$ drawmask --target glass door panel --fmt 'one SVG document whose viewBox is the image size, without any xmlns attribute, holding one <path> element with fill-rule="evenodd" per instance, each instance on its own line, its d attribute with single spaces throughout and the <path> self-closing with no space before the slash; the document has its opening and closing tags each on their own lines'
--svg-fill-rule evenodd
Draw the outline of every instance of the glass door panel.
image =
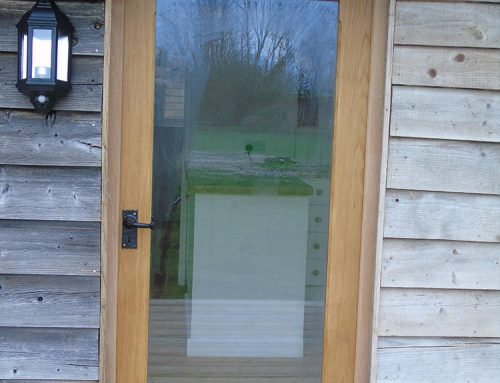
<svg viewBox="0 0 500 383">
<path fill-rule="evenodd" d="M 149 342 L 149 382 L 292 383 L 321 382 L 324 301 L 329 211 L 329 188 L 331 173 L 333 110 L 338 4 L 333 1 L 293 0 L 157 0 L 153 213 L 158 226 L 152 237 Z"/>
</svg>

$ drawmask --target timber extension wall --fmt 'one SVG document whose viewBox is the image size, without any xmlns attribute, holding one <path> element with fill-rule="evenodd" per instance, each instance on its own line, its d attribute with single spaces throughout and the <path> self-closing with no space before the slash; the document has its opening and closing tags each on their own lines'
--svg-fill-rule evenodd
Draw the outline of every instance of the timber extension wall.
<svg viewBox="0 0 500 383">
<path fill-rule="evenodd" d="M 414 383 L 421 382 L 498 382 L 500 375 L 500 86 L 500 2 L 495 0 L 480 2 L 449 2 L 393 1 L 391 9 L 388 93 L 392 91 L 392 98 L 387 98 L 391 113 L 386 125 L 388 145 L 385 193 L 383 228 L 380 233 L 378 259 L 379 289 L 376 294 L 375 344 L 378 348 L 374 361 L 376 372 L 373 381 Z"/>
<path fill-rule="evenodd" d="M 59 101 L 54 112 L 46 116 L 35 113 L 27 97 L 19 93 L 15 87 L 17 62 L 17 33 L 15 25 L 23 13 L 33 6 L 34 1 L 0 0 L 0 285 L 0 381 L 61 380 L 97 381 L 98 377 L 98 350 L 100 293 L 101 118 L 103 57 L 104 7 L 103 2 L 58 2 L 59 6 L 70 18 L 76 29 L 74 56 L 73 90 L 70 95 Z"/>
</svg>

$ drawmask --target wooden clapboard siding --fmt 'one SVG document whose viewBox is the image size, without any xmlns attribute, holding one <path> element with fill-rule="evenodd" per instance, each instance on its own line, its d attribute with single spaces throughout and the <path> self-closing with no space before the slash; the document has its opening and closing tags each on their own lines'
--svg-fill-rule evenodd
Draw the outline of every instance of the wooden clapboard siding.
<svg viewBox="0 0 500 383">
<path fill-rule="evenodd" d="M 378 361 L 378 373 L 377 381 L 381 382 L 406 383 L 423 383 L 461 382 L 490 383 L 497 382 L 500 375 L 500 339 L 470 338 L 433 338 L 381 337 L 379 342 Z"/>
<path fill-rule="evenodd" d="M 498 6 L 491 4 L 481 4 L 457 3 L 452 5 L 440 2 L 403 2 L 399 1 L 397 7 L 397 12 L 395 30 L 395 44 L 464 47 L 493 48 L 500 48 L 500 10 Z"/>
<path fill-rule="evenodd" d="M 461 140 L 492 142 L 500 142 L 500 93 L 493 91 L 453 89 L 416 87 L 406 86 L 394 86 L 391 118 L 391 136 Z"/>
<path fill-rule="evenodd" d="M 96 383 L 99 381 L 93 381 L 87 380 L 83 381 L 79 380 L 78 381 L 74 380 L 69 381 L 65 380 L 23 380 L 25 379 L 18 380 L 8 379 L 4 379 L 3 378 L 2 383 Z"/>
<path fill-rule="evenodd" d="M 55 109 L 57 110 L 74 111 L 97 112 L 101 112 L 102 96 L 102 85 L 73 85 L 72 90 L 68 95 L 58 100 Z M 0 106 L 3 108 L 11 108 L 32 110 L 33 107 L 29 99 L 18 91 L 14 83 L 8 83 L 2 82 L 0 85 Z"/>
<path fill-rule="evenodd" d="M 433 240 L 419 240 L 391 239 L 384 240 L 382 279 L 382 287 L 425 288 L 430 286 L 434 288 L 455 289 L 475 289 L 500 290 L 500 243 L 489 243 Z"/>
<path fill-rule="evenodd" d="M 0 270 L 6 274 L 74 275 L 87 276 L 100 276 L 100 228 L 98 223 L 37 221 L 18 221 L 0 220 Z"/>
<path fill-rule="evenodd" d="M 0 327 L 0 379 L 4 380 L 14 379 L 18 383 L 22 380 L 32 383 L 31 379 L 42 380 L 97 380 L 98 376 L 98 329 L 41 329 Z"/>
<path fill-rule="evenodd" d="M 56 276 L 31 275 L 0 275 L 0 310 L 3 314 L 0 318 L 0 326 L 9 327 L 50 327 L 99 328 L 99 293 L 100 279 L 95 277 Z"/>
<path fill-rule="evenodd" d="M 103 56 L 104 34 L 104 5 L 102 1 L 68 1 L 58 3 L 59 8 L 68 15 L 76 31 L 73 50 L 75 54 L 80 55 Z M 30 9 L 35 3 L 31 1 L 15 0 L 2 0 L 0 3 L 0 52 L 17 52 L 17 33 L 16 24 L 24 13 Z"/>
<path fill-rule="evenodd" d="M 388 27 L 394 29 L 393 56 L 388 55 L 388 67 L 392 74 L 388 90 L 392 92 L 392 101 L 387 105 L 386 128 L 390 127 L 390 134 L 386 138 L 387 176 L 380 181 L 386 197 L 380 202 L 380 210 L 384 215 L 384 221 L 378 230 L 379 244 L 377 258 L 379 283 L 376 289 L 374 355 L 372 369 L 373 382 L 496 382 L 500 373 L 500 323 L 497 319 L 500 313 L 500 26 L 500 1 L 414 1 L 391 0 L 396 9 L 394 23 Z"/>
<path fill-rule="evenodd" d="M 481 143 L 424 139 L 392 138 L 389 147 L 388 172 L 387 184 L 388 188 L 401 189 L 457 192 L 468 193 L 493 194 L 500 194 L 500 145 L 493 143 Z"/>
<path fill-rule="evenodd" d="M 435 239 L 486 242 L 500 242 L 500 196 L 433 192 L 426 192 L 402 190 L 388 190 L 386 196 L 385 222 L 384 233 L 386 238 Z"/>
<path fill-rule="evenodd" d="M 78 221 L 100 221 L 100 168 L 71 168 L 25 167 L 1 165 L 0 170 L 0 219 L 51 220 Z"/>
<path fill-rule="evenodd" d="M 411 336 L 448 337 L 500 337 L 500 321 L 496 319 L 500 316 L 500 291 L 457 290 L 435 289 L 410 289 L 382 288 L 380 302 L 380 321 L 379 334 L 385 336 Z"/>
<path fill-rule="evenodd" d="M 0 117 L 0 164 L 20 165 L 88 166 L 99 167 L 101 162 L 101 117 L 99 113 L 64 112 L 54 112 L 46 118 L 40 118 L 40 115 L 31 112 L 14 109 L 2 109 Z"/>
<path fill-rule="evenodd" d="M 15 87 L 17 64 L 17 31 L 15 25 L 22 15 L 33 6 L 34 1 L 16 0 L 2 0 L 0 7 L 0 381 L 15 383 L 42 383 L 96 382 L 99 377 L 99 369 L 100 273 L 101 159 L 101 111 L 103 80 L 104 1 L 62 1 L 57 3 L 70 18 L 76 30 L 74 45 L 72 89 L 69 95 L 58 100 L 54 112 L 47 115 L 35 113 L 27 97 L 19 93 Z"/>
<path fill-rule="evenodd" d="M 394 51 L 393 74 L 393 84 L 409 85 L 479 89 L 500 90 L 500 49 L 446 48 L 441 47 L 395 46 Z"/>
</svg>

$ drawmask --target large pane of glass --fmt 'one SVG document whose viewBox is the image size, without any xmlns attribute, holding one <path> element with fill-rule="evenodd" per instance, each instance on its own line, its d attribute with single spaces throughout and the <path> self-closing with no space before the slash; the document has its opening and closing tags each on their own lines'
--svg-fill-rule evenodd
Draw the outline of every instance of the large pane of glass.
<svg viewBox="0 0 500 383">
<path fill-rule="evenodd" d="M 157 0 L 153 215 L 157 223 L 151 250 L 151 287 L 149 349 L 149 382 L 221 382 L 300 383 L 321 381 L 325 279 L 332 149 L 333 99 L 337 34 L 338 4 L 333 1 L 295 0 Z"/>
</svg>

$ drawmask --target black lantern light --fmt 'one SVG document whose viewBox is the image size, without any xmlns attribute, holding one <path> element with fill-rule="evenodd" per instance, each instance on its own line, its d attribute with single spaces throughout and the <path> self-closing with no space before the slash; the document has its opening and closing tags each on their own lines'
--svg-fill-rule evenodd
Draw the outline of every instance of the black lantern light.
<svg viewBox="0 0 500 383">
<path fill-rule="evenodd" d="M 30 11 L 25 14 L 17 25 L 18 31 L 18 80 L 16 85 L 19 91 L 29 96 L 36 110 L 40 112 L 47 112 L 51 110 L 57 98 L 66 95 L 71 88 L 71 60 L 73 35 L 74 29 L 68 18 L 57 6 L 52 0 L 39 0 Z"/>
</svg>

